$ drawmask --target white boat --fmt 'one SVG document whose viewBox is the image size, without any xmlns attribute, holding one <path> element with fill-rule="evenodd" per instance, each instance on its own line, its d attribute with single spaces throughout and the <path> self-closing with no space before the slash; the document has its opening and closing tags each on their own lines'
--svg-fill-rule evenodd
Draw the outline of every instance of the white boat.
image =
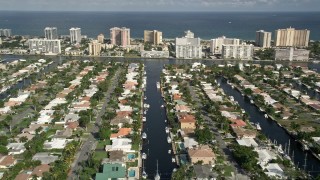
<svg viewBox="0 0 320 180">
<path fill-rule="evenodd" d="M 268 118 L 268 115 L 266 114 L 263 115 L 265 116 L 263 117 Z"/>
<path fill-rule="evenodd" d="M 147 157 L 146 153 L 142 153 L 142 159 L 147 159 Z"/>
<path fill-rule="evenodd" d="M 144 100 L 147 100 L 147 97 L 145 95 Z"/>
<path fill-rule="evenodd" d="M 142 178 L 145 179 L 147 179 L 148 176 L 146 172 L 145 171 L 144 169 L 142 173 Z"/>
<path fill-rule="evenodd" d="M 176 162 L 176 161 L 174 157 L 172 159 L 173 164 L 174 163 Z"/>
<path fill-rule="evenodd" d="M 156 174 L 154 178 L 156 180 L 160 180 L 160 178 L 161 178 L 159 173 L 158 170 L 158 159 L 157 162 L 157 167 Z"/>
<path fill-rule="evenodd" d="M 143 117 L 142 120 L 144 122 L 146 122 L 146 117 Z"/>
<path fill-rule="evenodd" d="M 284 152 L 282 148 L 282 147 L 281 143 L 278 147 L 278 149 L 277 149 L 280 154 L 284 154 Z"/>
<path fill-rule="evenodd" d="M 169 135 L 167 138 L 167 142 L 170 143 L 173 141 L 171 139 Z"/>
<path fill-rule="evenodd" d="M 160 83 L 158 82 L 156 83 L 157 89 L 160 89 Z"/>
<path fill-rule="evenodd" d="M 144 113 L 145 114 L 148 112 L 145 110 Z"/>
<path fill-rule="evenodd" d="M 165 105 L 161 105 L 161 108 L 165 107 L 163 106 Z"/>
<path fill-rule="evenodd" d="M 169 133 L 169 128 L 167 126 L 165 129 L 166 133 Z"/>
<path fill-rule="evenodd" d="M 260 124 L 258 123 L 254 124 L 256 125 L 256 129 L 258 130 L 262 130 Z"/>
<path fill-rule="evenodd" d="M 249 101 L 251 102 L 249 103 L 254 104 L 254 101 L 252 100 Z"/>
<path fill-rule="evenodd" d="M 145 139 L 147 138 L 147 135 L 144 131 L 142 134 L 142 138 Z"/>
<path fill-rule="evenodd" d="M 167 122 L 166 118 L 165 120 L 165 124 Z"/>
<path fill-rule="evenodd" d="M 171 154 L 171 150 L 168 150 L 168 154 Z"/>
</svg>

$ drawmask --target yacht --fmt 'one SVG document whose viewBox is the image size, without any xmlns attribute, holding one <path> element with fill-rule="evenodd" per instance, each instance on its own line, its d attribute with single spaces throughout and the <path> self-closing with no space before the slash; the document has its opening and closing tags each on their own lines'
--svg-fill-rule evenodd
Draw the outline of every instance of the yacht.
<svg viewBox="0 0 320 180">
<path fill-rule="evenodd" d="M 148 112 L 145 110 L 144 113 L 145 114 Z"/>
<path fill-rule="evenodd" d="M 145 171 L 144 169 L 142 173 L 142 178 L 145 179 L 147 179 L 148 176 L 146 172 Z"/>
<path fill-rule="evenodd" d="M 143 122 L 146 122 L 146 117 L 144 117 L 142 118 Z"/>
<path fill-rule="evenodd" d="M 145 95 L 144 100 L 147 100 L 147 97 Z"/>
<path fill-rule="evenodd" d="M 160 180 L 160 175 L 158 171 L 158 159 L 157 162 L 157 167 L 156 174 L 154 178 L 156 180 Z"/>
<path fill-rule="evenodd" d="M 254 124 L 256 125 L 256 129 L 258 130 L 262 130 L 260 124 L 258 123 Z"/>
<path fill-rule="evenodd" d="M 277 149 L 280 154 L 284 154 L 284 152 L 282 148 L 282 147 L 281 143 L 278 147 L 278 149 Z"/>
<path fill-rule="evenodd" d="M 176 161 L 174 157 L 172 159 L 173 164 L 174 163 L 176 162 Z"/>
<path fill-rule="evenodd" d="M 266 114 L 263 116 L 266 118 L 268 118 L 268 115 Z"/>
<path fill-rule="evenodd" d="M 254 101 L 252 100 L 249 101 L 251 102 L 249 103 L 254 104 Z"/>
<path fill-rule="evenodd" d="M 163 106 L 165 105 L 161 105 L 161 108 L 165 107 Z"/>
<path fill-rule="evenodd" d="M 169 148 L 168 153 L 169 154 L 171 154 L 171 150 Z"/>
<path fill-rule="evenodd" d="M 171 139 L 169 135 L 167 138 L 167 142 L 170 143 L 173 141 Z"/>
<path fill-rule="evenodd" d="M 142 134 L 142 138 L 145 139 L 147 138 L 147 135 L 144 131 Z"/>
<path fill-rule="evenodd" d="M 144 104 L 144 108 L 149 108 L 151 106 L 148 104 Z"/>
<path fill-rule="evenodd" d="M 157 89 L 160 89 L 160 83 L 158 82 L 156 83 Z"/>
<path fill-rule="evenodd" d="M 142 153 L 142 159 L 147 159 L 147 154 L 146 153 Z"/>
<path fill-rule="evenodd" d="M 166 133 L 169 133 L 169 128 L 167 126 L 165 129 Z"/>
</svg>

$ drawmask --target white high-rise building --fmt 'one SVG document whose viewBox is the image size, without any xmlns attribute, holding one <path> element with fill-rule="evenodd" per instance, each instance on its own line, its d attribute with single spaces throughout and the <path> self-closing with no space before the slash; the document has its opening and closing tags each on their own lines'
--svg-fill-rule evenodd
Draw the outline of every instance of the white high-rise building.
<svg viewBox="0 0 320 180">
<path fill-rule="evenodd" d="M 202 58 L 202 47 L 200 43 L 201 42 L 200 38 L 194 38 L 194 34 L 190 31 L 186 31 L 186 36 L 181 38 L 176 38 L 175 42 L 176 46 L 176 58 L 183 58 L 187 59 L 198 58 Z"/>
<path fill-rule="evenodd" d="M 82 38 L 81 35 L 81 28 L 76 27 L 75 29 L 73 26 L 70 30 L 70 40 L 72 44 L 80 43 Z"/>
<path fill-rule="evenodd" d="M 292 27 L 285 29 L 279 29 L 275 31 L 275 46 L 280 47 L 308 47 L 309 42 L 310 30 L 305 29 L 303 30 L 297 30 L 294 28 L 290 28 Z"/>
<path fill-rule="evenodd" d="M 255 44 L 256 42 L 257 46 L 265 48 L 267 48 L 271 47 L 271 38 L 272 34 L 271 32 L 267 32 L 263 30 L 259 30 L 261 31 L 256 31 L 256 39 Z"/>
<path fill-rule="evenodd" d="M 44 29 L 45 37 L 46 39 L 50 39 L 50 40 L 54 39 L 58 39 L 58 37 L 57 28 L 55 27 L 47 27 Z"/>
<path fill-rule="evenodd" d="M 219 37 L 215 39 L 211 39 L 210 44 L 210 51 L 214 54 L 222 54 L 222 45 L 239 45 L 240 43 L 240 39 L 232 38 L 227 38 L 224 36 L 220 37 Z"/>
<path fill-rule="evenodd" d="M 252 44 L 248 45 L 244 43 L 240 45 L 222 45 L 222 58 L 225 59 L 230 59 L 247 60 L 252 60 L 253 52 L 253 46 Z"/>
<path fill-rule="evenodd" d="M 61 45 L 60 40 L 56 39 L 55 40 L 41 39 L 29 39 L 28 42 L 29 49 L 31 54 L 40 53 L 49 53 L 60 54 L 61 52 Z"/>
<path fill-rule="evenodd" d="M 11 37 L 12 36 L 12 32 L 11 29 L 0 29 L 0 36 Z"/>
</svg>

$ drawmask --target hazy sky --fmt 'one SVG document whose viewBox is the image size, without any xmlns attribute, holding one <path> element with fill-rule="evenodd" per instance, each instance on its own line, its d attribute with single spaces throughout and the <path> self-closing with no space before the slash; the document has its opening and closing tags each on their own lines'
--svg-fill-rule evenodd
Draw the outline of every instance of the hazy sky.
<svg viewBox="0 0 320 180">
<path fill-rule="evenodd" d="M 125 11 L 320 11 L 320 0 L 0 0 L 0 10 L 23 10 L 30 11 L 28 10 L 49 11 Z"/>
</svg>

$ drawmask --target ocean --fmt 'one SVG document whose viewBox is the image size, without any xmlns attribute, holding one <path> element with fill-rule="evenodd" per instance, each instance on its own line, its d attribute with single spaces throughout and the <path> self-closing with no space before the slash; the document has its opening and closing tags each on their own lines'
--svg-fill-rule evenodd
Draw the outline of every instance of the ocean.
<svg viewBox="0 0 320 180">
<path fill-rule="evenodd" d="M 0 11 L 0 28 L 11 28 L 14 35 L 23 35 L 44 36 L 43 29 L 47 26 L 53 26 L 58 28 L 59 35 L 68 35 L 70 27 L 80 27 L 83 35 L 94 38 L 101 33 L 105 34 L 105 37 L 109 38 L 109 29 L 116 26 L 131 28 L 131 38 L 143 38 L 143 30 L 159 30 L 163 32 L 163 38 L 171 39 L 176 37 L 180 37 L 184 35 L 184 31 L 189 30 L 193 31 L 196 37 L 203 39 L 212 39 L 224 35 L 228 37 L 232 37 L 247 40 L 255 40 L 255 31 L 262 29 L 266 31 L 270 31 L 274 33 L 276 29 L 292 27 L 299 29 L 308 29 L 311 31 L 310 40 L 320 40 L 320 12 L 30 12 L 8 11 Z"/>
</svg>

